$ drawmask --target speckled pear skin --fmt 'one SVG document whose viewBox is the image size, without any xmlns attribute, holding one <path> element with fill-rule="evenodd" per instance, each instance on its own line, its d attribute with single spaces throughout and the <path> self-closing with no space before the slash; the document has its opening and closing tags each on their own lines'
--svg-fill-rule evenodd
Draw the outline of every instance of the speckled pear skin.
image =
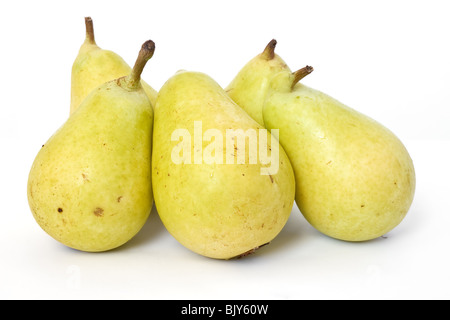
<svg viewBox="0 0 450 320">
<path fill-rule="evenodd" d="M 296 180 L 296 202 L 303 215 L 317 230 L 331 237 L 348 241 L 365 241 L 380 237 L 396 227 L 405 217 L 412 203 L 415 190 L 415 173 L 412 160 L 403 144 L 393 133 L 376 121 L 346 106 L 328 95 L 299 83 L 292 89 L 293 74 L 281 73 L 273 81 L 273 91 L 268 96 L 263 111 L 265 125 L 269 128 L 279 128 L 279 140 L 288 155 L 294 169 Z"/>
<path fill-rule="evenodd" d="M 277 42 L 273 39 L 266 47 L 264 51 L 252 59 L 242 68 L 231 82 L 225 89 L 228 95 L 256 121 L 262 126 L 264 126 L 262 111 L 263 106 L 266 95 L 270 87 L 270 81 L 274 75 L 283 70 L 291 71 L 282 58 L 274 52 Z"/>
<path fill-rule="evenodd" d="M 81 103 L 87 96 L 90 92 L 99 86 L 109 81 L 128 75 L 131 71 L 131 67 L 127 64 L 123 58 L 113 51 L 103 49 L 98 46 L 93 38 L 92 19 L 88 17 L 86 20 L 87 27 L 89 23 L 91 29 L 87 34 L 84 42 L 81 46 L 78 54 L 73 63 L 71 73 L 71 93 L 70 114 L 74 113 Z M 156 101 L 157 91 L 145 82 L 142 79 L 141 84 L 153 106 Z"/>
<path fill-rule="evenodd" d="M 68 246 L 82 251 L 97 252 L 111 250 L 125 243 L 137 234 L 147 220 L 153 204 L 150 167 L 151 153 L 151 132 L 153 115 L 151 105 L 143 90 L 128 92 L 114 81 L 101 86 L 88 96 L 77 112 L 48 140 L 39 152 L 34 162 L 29 176 L 28 189 L 28 198 L 31 210 L 37 222 L 47 233 L 60 242 Z"/>
<path fill-rule="evenodd" d="M 135 236 L 145 223 L 150 213 L 153 203 L 151 179 L 151 136 L 153 120 L 153 111 L 150 101 L 141 87 L 131 90 L 123 85 L 124 78 L 106 83 L 91 92 L 78 109 L 66 122 L 45 144 L 36 157 L 29 174 L 28 187 L 28 201 L 34 217 L 40 226 L 52 237 L 67 246 L 81 251 L 98 252 L 110 250 L 121 246 Z"/>
<path fill-rule="evenodd" d="M 217 129 L 225 135 L 225 129 L 264 129 L 229 98 L 223 89 L 210 77 L 200 72 L 181 71 L 168 80 L 160 90 L 155 109 L 155 121 L 153 141 L 152 179 L 156 207 L 163 223 L 167 229 L 182 245 L 196 253 L 210 258 L 221 259 L 229 259 L 244 255 L 272 241 L 279 233 L 286 223 L 292 209 L 295 193 L 293 170 L 284 151 L 280 148 L 278 172 L 271 175 L 261 175 L 262 163 L 248 164 L 248 154 L 245 164 L 193 164 L 177 164 L 172 161 L 171 156 L 172 150 L 180 141 L 171 141 L 171 135 L 177 129 L 186 128 L 194 138 L 193 125 L 194 121 L 202 121 L 203 132 L 209 129 Z M 210 142 L 203 142 L 203 152 Z M 196 151 L 192 143 L 192 155 Z"/>
</svg>

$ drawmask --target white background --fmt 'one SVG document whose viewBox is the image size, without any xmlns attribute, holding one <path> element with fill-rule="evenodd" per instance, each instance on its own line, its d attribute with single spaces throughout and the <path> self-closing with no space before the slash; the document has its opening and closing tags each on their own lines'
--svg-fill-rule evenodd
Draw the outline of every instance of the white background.
<svg viewBox="0 0 450 320">
<path fill-rule="evenodd" d="M 1 1 L 0 6 L 1 49 L 0 54 L 0 148 L 0 298 L 5 299 L 441 299 L 450 299 L 450 211 L 449 206 L 450 118 L 450 25 L 448 1 L 316 1 L 211 1 L 90 1 Z M 157 90 L 179 69 L 205 72 L 225 87 L 245 63 L 259 53 L 272 38 L 279 40 L 276 52 L 295 70 L 309 64 L 316 69 L 303 82 L 378 120 L 397 134 L 409 150 L 416 166 L 417 186 L 415 200 L 407 217 L 398 227 L 384 237 L 365 243 L 348 243 L 328 238 L 311 228 L 295 207 L 285 228 L 273 242 L 253 255 L 240 260 L 220 261 L 198 256 L 178 244 L 164 228 L 155 211 L 139 235 L 120 249 L 100 254 L 83 253 L 62 246 L 43 232 L 31 216 L 26 197 L 27 176 L 33 160 L 41 146 L 66 119 L 69 113 L 71 65 L 84 38 L 84 16 L 93 17 L 98 46 L 118 52 L 129 64 L 133 64 L 142 43 L 149 38 L 156 42 L 156 52 L 144 71 L 143 78 Z"/>
</svg>

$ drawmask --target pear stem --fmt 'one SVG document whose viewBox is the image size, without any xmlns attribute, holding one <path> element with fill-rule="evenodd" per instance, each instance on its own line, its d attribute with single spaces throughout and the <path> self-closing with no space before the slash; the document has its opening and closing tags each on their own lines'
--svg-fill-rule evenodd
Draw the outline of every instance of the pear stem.
<svg viewBox="0 0 450 320">
<path fill-rule="evenodd" d="M 277 44 L 277 42 L 274 38 L 273 40 L 271 40 L 265 48 L 261 55 L 264 59 L 269 60 L 270 60 L 274 59 L 275 55 L 275 48 Z"/>
<path fill-rule="evenodd" d="M 294 88 L 294 86 L 301 80 L 308 75 L 314 71 L 313 67 L 309 66 L 305 66 L 305 67 L 298 70 L 293 73 L 294 78 L 293 80 L 292 87 L 290 88 Z"/>
<path fill-rule="evenodd" d="M 93 21 L 91 17 L 85 17 L 86 33 L 86 38 L 90 44 L 96 44 L 95 40 L 93 24 Z"/>
<path fill-rule="evenodd" d="M 133 68 L 130 74 L 127 78 L 127 82 L 130 87 L 135 87 L 139 84 L 141 79 L 141 75 L 146 64 L 149 59 L 153 56 L 155 49 L 155 43 L 151 40 L 147 40 L 142 46 L 137 59 Z"/>
</svg>

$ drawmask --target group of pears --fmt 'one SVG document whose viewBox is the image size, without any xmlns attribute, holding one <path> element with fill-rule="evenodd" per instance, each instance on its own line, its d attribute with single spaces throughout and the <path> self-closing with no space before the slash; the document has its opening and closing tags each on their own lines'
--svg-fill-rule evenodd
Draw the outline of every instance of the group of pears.
<svg viewBox="0 0 450 320">
<path fill-rule="evenodd" d="M 275 52 L 276 41 L 272 40 L 263 51 L 245 65 L 227 87 L 223 88 L 209 76 L 203 73 L 182 70 L 176 73 L 157 91 L 141 79 L 141 74 L 148 60 L 153 56 L 155 45 L 151 39 L 143 44 L 133 69 L 116 53 L 100 48 L 95 42 L 92 18 L 86 18 L 86 38 L 72 67 L 70 116 L 40 149 L 30 171 L 27 191 L 30 208 L 37 223 L 52 237 L 68 247 L 87 252 L 101 252 L 116 248 L 126 243 L 138 233 L 146 222 L 154 204 L 165 227 L 183 246 L 203 256 L 225 260 L 245 256 L 273 240 L 285 226 L 295 203 L 307 221 L 321 233 L 340 240 L 358 242 L 380 237 L 394 228 L 403 220 L 412 203 L 415 189 L 415 174 L 412 161 L 402 142 L 390 131 L 372 119 L 344 105 L 326 94 L 301 84 L 300 80 L 314 70 L 308 66 L 293 72 Z M 180 141 L 173 141 L 172 132 L 183 127 L 194 137 L 194 121 L 201 121 L 203 131 L 213 129 L 223 133 L 227 130 L 266 130 L 267 139 L 257 138 L 269 151 L 276 147 L 279 153 L 277 171 L 260 174 L 267 163 L 238 163 L 234 164 L 174 162 L 171 154 Z M 202 141 L 201 148 L 209 147 L 206 141 Z"/>
</svg>

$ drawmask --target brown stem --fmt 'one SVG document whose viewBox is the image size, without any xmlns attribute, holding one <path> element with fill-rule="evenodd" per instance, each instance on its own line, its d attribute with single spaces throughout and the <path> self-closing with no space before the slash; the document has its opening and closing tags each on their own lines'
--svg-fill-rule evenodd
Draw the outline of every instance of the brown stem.
<svg viewBox="0 0 450 320">
<path fill-rule="evenodd" d="M 153 56 L 155 49 L 155 43 L 151 40 L 147 40 L 142 46 L 137 59 L 133 68 L 129 76 L 128 77 L 128 82 L 129 86 L 134 87 L 140 82 L 142 72 L 148 60 Z"/>
<path fill-rule="evenodd" d="M 308 75 L 314 71 L 313 67 L 309 66 L 305 66 L 305 67 L 298 70 L 293 73 L 294 77 L 292 85 L 292 88 L 301 80 Z"/>
<path fill-rule="evenodd" d="M 92 44 L 96 44 L 95 40 L 93 24 L 93 21 L 91 17 L 85 17 L 86 33 L 86 39 Z"/>
<path fill-rule="evenodd" d="M 264 59 L 268 60 L 272 60 L 275 56 L 275 48 L 277 44 L 277 42 L 274 38 L 273 40 L 271 40 L 265 48 L 261 55 Z"/>
</svg>

